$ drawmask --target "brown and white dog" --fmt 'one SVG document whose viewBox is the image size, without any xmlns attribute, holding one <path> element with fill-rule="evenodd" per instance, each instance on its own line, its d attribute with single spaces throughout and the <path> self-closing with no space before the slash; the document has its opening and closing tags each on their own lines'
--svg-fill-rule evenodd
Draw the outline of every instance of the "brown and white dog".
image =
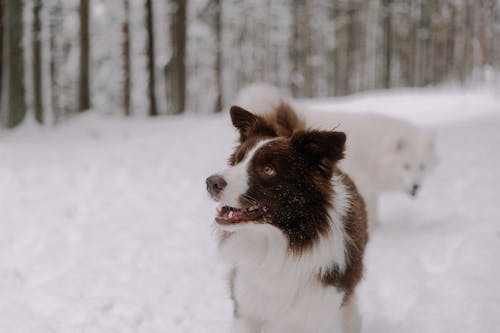
<svg viewBox="0 0 500 333">
<path fill-rule="evenodd" d="M 234 315 L 233 332 L 359 332 L 360 320 L 354 296 L 355 288 L 362 276 L 364 251 L 368 236 L 364 203 L 351 179 L 335 166 L 343 157 L 346 138 L 343 132 L 307 130 L 288 105 L 282 103 L 270 115 L 258 116 L 234 105 L 230 111 L 232 122 L 239 132 L 239 143 L 229 160 L 229 168 L 206 179 L 207 189 L 213 199 L 221 203 L 215 218 L 217 228 L 220 232 L 220 249 L 222 254 L 231 261 L 233 268 L 230 277 L 231 296 L 234 302 Z"/>
</svg>

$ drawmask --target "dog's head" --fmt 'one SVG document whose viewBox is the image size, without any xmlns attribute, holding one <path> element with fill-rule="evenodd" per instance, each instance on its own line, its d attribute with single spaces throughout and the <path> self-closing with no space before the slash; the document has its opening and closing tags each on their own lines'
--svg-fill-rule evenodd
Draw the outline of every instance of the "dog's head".
<svg viewBox="0 0 500 333">
<path fill-rule="evenodd" d="M 435 149 L 435 133 L 430 130 L 418 129 L 411 133 L 407 137 L 403 136 L 398 139 L 393 146 L 390 147 L 391 151 L 384 155 L 382 159 L 385 179 L 385 183 L 389 186 L 391 190 L 402 190 L 414 197 L 422 186 L 425 179 L 434 168 L 437 162 L 437 155 Z"/>
<path fill-rule="evenodd" d="M 226 231 L 237 231 L 243 228 L 250 228 L 262 224 L 269 224 L 280 229 L 288 236 L 291 246 L 295 242 L 306 244 L 315 240 L 327 225 L 332 192 L 331 180 L 336 162 L 343 158 L 346 135 L 341 132 L 296 129 L 295 114 L 283 114 L 271 119 L 256 115 L 238 107 L 232 107 L 230 112 L 233 125 L 238 129 L 240 137 L 239 144 L 229 159 L 229 168 L 207 178 L 207 190 L 213 199 L 221 203 L 215 219 L 219 227 Z"/>
</svg>

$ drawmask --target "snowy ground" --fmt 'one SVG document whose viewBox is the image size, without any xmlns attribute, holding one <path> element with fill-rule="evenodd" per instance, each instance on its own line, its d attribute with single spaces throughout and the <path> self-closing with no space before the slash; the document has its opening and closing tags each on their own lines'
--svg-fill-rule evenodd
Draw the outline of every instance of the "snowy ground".
<svg viewBox="0 0 500 333">
<path fill-rule="evenodd" d="M 54 129 L 24 128 L 0 135 L 0 332 L 227 332 L 231 315 L 231 306 L 225 284 L 226 266 L 218 258 L 210 226 L 214 208 L 204 191 L 204 177 L 223 167 L 236 136 L 226 115 L 207 118 L 180 117 L 155 120 L 124 120 L 88 114 Z M 415 201 L 400 195 L 388 195 L 383 198 L 381 210 L 383 226 L 372 234 L 366 258 L 366 276 L 359 290 L 365 332 L 496 332 L 500 326 L 500 266 L 497 259 L 500 254 L 500 99 L 490 90 L 400 90 L 390 94 L 373 93 L 335 100 L 318 100 L 310 103 L 313 107 L 379 111 L 404 117 L 437 128 L 439 136 L 438 148 L 441 162 Z"/>
</svg>

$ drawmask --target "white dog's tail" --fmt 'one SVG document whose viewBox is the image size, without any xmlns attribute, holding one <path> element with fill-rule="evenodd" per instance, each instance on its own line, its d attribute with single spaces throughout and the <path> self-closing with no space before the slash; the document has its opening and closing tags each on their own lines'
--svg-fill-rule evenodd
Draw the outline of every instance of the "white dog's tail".
<svg viewBox="0 0 500 333">
<path fill-rule="evenodd" d="M 253 83 L 243 88 L 239 93 L 234 104 L 242 107 L 253 113 L 262 114 L 271 112 L 282 102 L 290 103 L 292 101 L 281 93 L 277 87 L 264 83 Z"/>
</svg>

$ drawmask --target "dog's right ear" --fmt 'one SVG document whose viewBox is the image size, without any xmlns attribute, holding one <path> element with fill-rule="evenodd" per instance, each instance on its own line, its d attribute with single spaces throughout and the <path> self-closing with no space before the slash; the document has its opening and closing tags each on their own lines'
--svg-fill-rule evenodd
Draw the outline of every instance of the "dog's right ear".
<svg viewBox="0 0 500 333">
<path fill-rule="evenodd" d="M 232 123 L 238 130 L 240 134 L 240 142 L 242 143 L 252 136 L 267 136 L 272 137 L 276 136 L 274 129 L 269 125 L 265 119 L 246 110 L 238 106 L 232 106 L 230 109 L 230 114 Z"/>
<path fill-rule="evenodd" d="M 304 122 L 298 116 L 295 112 L 293 108 L 287 103 L 281 102 L 275 109 L 276 124 L 278 135 L 281 136 L 290 137 L 296 131 L 305 129 Z"/>
</svg>

